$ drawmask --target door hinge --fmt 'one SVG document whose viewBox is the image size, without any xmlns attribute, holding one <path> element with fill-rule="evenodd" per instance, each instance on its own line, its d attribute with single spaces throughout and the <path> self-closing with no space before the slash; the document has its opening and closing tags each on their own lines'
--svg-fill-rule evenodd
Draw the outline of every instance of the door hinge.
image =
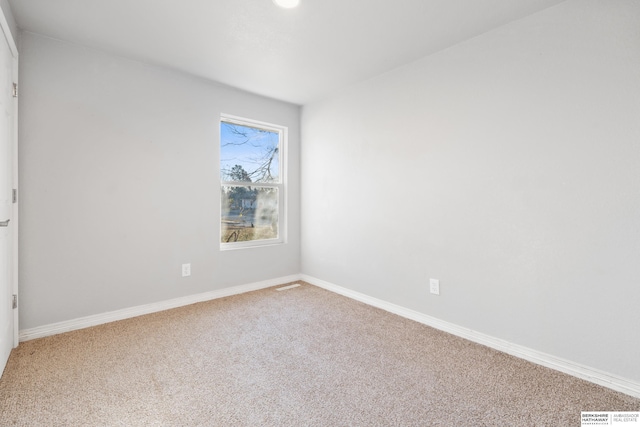
<svg viewBox="0 0 640 427">
<path fill-rule="evenodd" d="M 13 91 L 12 93 L 14 98 L 17 98 L 18 96 L 18 85 L 17 83 L 13 83 Z"/>
<path fill-rule="evenodd" d="M 17 189 L 13 189 L 12 192 L 12 203 L 17 203 L 18 191 Z"/>
<path fill-rule="evenodd" d="M 13 294 L 13 298 L 12 307 L 13 309 L 17 309 L 18 307 L 18 296 L 15 294 Z"/>
</svg>

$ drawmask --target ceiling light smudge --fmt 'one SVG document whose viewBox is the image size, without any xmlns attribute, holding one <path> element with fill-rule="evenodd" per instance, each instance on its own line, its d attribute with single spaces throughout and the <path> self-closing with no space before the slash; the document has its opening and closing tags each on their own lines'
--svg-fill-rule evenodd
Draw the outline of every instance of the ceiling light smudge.
<svg viewBox="0 0 640 427">
<path fill-rule="evenodd" d="M 275 4 L 280 7 L 288 9 L 297 7 L 299 4 L 300 0 L 273 0 L 274 4 Z"/>
</svg>

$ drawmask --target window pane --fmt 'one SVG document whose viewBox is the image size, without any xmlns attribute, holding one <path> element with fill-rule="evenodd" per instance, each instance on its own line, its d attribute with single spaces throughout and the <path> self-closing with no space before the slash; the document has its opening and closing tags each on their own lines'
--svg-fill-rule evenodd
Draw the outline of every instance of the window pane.
<svg viewBox="0 0 640 427">
<path fill-rule="evenodd" d="M 269 187 L 228 186 L 222 185 L 221 196 L 222 215 L 221 224 L 221 243 L 226 243 L 270 239 L 278 239 L 278 188 Z"/>
<path fill-rule="evenodd" d="M 279 133 L 275 131 L 221 121 L 221 181 L 255 182 L 280 182 L 279 141 Z"/>
</svg>

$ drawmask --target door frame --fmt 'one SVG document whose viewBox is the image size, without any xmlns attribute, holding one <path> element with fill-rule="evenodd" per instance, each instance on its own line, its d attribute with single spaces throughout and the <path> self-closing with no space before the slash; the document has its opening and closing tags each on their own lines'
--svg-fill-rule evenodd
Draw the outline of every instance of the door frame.
<svg viewBox="0 0 640 427">
<path fill-rule="evenodd" d="M 18 296 L 19 285 L 19 261 L 18 257 L 19 253 L 19 199 L 12 206 L 12 235 L 11 263 L 9 266 L 11 284 L 14 295 Z M 12 54 L 12 74 L 13 82 L 18 86 L 18 71 L 19 57 L 17 45 L 4 12 L 0 7 L 0 27 Z M 19 177 L 18 170 L 18 97 L 13 97 L 13 124 L 12 147 L 12 178 L 13 184 L 12 188 L 18 191 L 18 181 Z M 19 304 L 13 311 L 13 348 L 17 347 L 19 343 Z"/>
</svg>

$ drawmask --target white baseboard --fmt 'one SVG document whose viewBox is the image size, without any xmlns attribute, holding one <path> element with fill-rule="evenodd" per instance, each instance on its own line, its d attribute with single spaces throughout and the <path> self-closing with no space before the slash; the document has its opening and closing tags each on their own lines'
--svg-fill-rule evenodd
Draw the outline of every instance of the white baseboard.
<svg viewBox="0 0 640 427">
<path fill-rule="evenodd" d="M 526 360 L 573 376 L 635 397 L 640 398 L 640 383 L 564 359 L 538 351 L 453 324 L 401 306 L 397 305 L 303 274 L 300 279 L 319 287 L 384 310 L 452 334 Z"/>
<path fill-rule="evenodd" d="M 303 280 L 313 285 L 418 322 L 529 361 L 635 397 L 640 398 L 640 383 L 519 345 L 441 320 L 413 310 L 394 304 L 306 275 L 297 274 L 218 290 L 129 308 L 41 326 L 20 331 L 19 338 L 20 342 L 85 328 L 196 303 L 248 292 L 299 280 Z"/>
<path fill-rule="evenodd" d="M 248 292 L 299 280 L 301 275 L 292 275 L 274 279 L 247 284 L 169 300 L 127 308 L 123 309 L 50 324 L 28 329 L 21 330 L 19 334 L 19 341 L 21 342 L 62 333 L 143 315 L 215 299 Z"/>
</svg>

